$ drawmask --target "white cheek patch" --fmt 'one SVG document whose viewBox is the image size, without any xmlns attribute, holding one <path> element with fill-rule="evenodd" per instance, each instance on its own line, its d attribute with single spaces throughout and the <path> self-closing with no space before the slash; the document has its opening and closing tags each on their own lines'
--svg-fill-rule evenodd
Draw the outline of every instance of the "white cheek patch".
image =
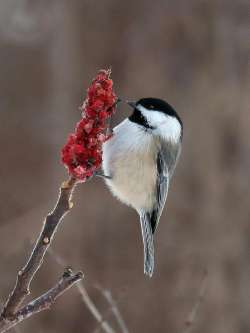
<svg viewBox="0 0 250 333">
<path fill-rule="evenodd" d="M 141 112 L 143 115 L 147 120 L 149 124 L 149 125 L 153 127 L 153 133 L 160 136 L 166 140 L 171 140 L 169 141 L 177 142 L 180 140 L 181 134 L 181 126 L 179 122 L 175 117 L 167 115 L 159 111 L 154 110 L 150 111 L 147 110 L 147 109 L 140 105 L 136 106 Z"/>
</svg>

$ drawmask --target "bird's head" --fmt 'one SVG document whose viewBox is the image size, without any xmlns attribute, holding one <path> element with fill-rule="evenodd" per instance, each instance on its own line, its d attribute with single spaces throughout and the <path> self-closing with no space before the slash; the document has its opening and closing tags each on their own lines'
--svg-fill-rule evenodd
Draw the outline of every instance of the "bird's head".
<svg viewBox="0 0 250 333">
<path fill-rule="evenodd" d="M 153 134 L 158 135 L 168 140 L 174 141 L 178 141 L 182 139 L 183 131 L 183 127 L 182 120 L 172 106 L 165 101 L 161 99 L 155 98 L 143 98 L 135 102 L 127 102 L 128 105 L 133 108 L 133 112 L 129 119 L 131 121 L 137 124 L 142 127 L 146 130 L 151 130 Z"/>
</svg>

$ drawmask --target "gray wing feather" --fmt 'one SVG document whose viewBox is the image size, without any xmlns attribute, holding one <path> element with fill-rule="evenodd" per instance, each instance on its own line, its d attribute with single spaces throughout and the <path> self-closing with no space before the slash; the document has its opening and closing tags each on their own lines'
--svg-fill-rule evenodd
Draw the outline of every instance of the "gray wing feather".
<svg viewBox="0 0 250 333">
<path fill-rule="evenodd" d="M 141 228 L 144 247 L 144 273 L 151 277 L 153 273 L 154 269 L 154 249 L 153 234 L 156 228 L 160 218 L 166 199 L 168 191 L 169 179 L 169 175 L 168 170 L 162 156 L 160 151 L 157 156 L 157 171 L 158 171 L 156 187 L 156 204 L 152 212 L 147 212 L 141 209 L 140 216 Z"/>
<path fill-rule="evenodd" d="M 156 192 L 156 203 L 152 211 L 148 212 L 143 210 L 140 211 L 140 218 L 142 233 L 144 248 L 144 273 L 151 277 L 153 273 L 154 269 L 154 249 L 153 234 L 156 229 L 166 201 L 169 186 L 169 182 L 175 168 L 178 159 L 180 154 L 181 148 L 177 146 L 176 149 L 160 149 L 157 155 L 157 161 L 156 159 L 157 169 Z"/>
<path fill-rule="evenodd" d="M 163 154 L 159 151 L 157 157 L 157 171 L 156 192 L 156 203 L 151 216 L 151 226 L 153 234 L 156 229 L 165 204 L 168 192 L 169 184 L 169 177 L 170 179 L 169 172 L 167 166 L 167 164 L 163 157 Z"/>
</svg>

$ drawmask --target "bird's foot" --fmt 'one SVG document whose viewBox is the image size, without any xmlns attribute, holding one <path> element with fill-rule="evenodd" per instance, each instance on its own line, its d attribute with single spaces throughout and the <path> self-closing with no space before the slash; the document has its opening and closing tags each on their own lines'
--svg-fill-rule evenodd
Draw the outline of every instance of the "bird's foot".
<svg viewBox="0 0 250 333">
<path fill-rule="evenodd" d="M 102 178 L 107 179 L 111 179 L 111 177 L 104 174 L 102 170 L 98 170 L 94 172 L 93 176 L 101 177 Z"/>
</svg>

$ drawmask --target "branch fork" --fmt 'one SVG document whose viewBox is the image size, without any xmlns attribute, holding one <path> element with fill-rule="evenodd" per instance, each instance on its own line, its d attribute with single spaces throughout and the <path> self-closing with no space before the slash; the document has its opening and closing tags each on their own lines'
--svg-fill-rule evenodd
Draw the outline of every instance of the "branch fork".
<svg viewBox="0 0 250 333">
<path fill-rule="evenodd" d="M 26 298 L 30 293 L 30 286 L 33 279 L 43 263 L 44 257 L 63 218 L 70 210 L 73 206 L 71 199 L 77 181 L 74 177 L 70 177 L 67 181 L 63 182 L 60 189 L 58 200 L 52 212 L 47 215 L 40 234 L 33 248 L 30 256 L 23 268 L 18 272 L 17 276 L 16 283 L 5 304 L 2 312 L 0 316 L 0 333 L 5 332 L 20 322 L 34 314 L 44 310 L 49 309 L 59 296 L 83 278 L 83 273 L 81 272 L 74 273 L 70 268 L 66 268 L 62 276 L 54 286 L 42 295 L 30 302 L 26 305 L 22 306 Z"/>
</svg>

